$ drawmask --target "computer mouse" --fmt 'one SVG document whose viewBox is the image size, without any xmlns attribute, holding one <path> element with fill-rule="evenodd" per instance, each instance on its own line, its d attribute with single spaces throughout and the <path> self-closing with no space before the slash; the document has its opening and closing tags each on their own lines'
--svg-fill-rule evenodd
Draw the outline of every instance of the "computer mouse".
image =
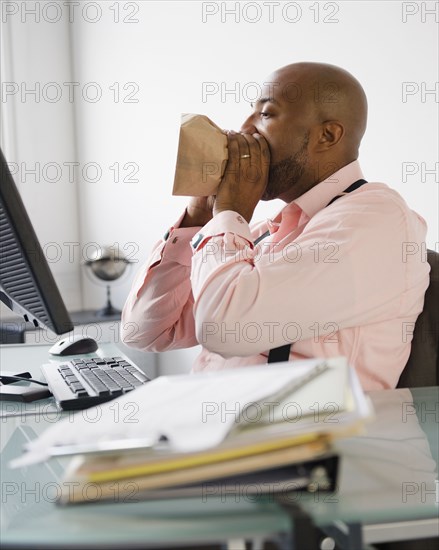
<svg viewBox="0 0 439 550">
<path fill-rule="evenodd" d="M 62 356 L 78 355 L 92 353 L 98 349 L 98 345 L 96 341 L 89 337 L 85 337 L 82 335 L 78 334 L 76 335 L 67 336 L 59 341 L 50 348 L 49 353 L 53 355 Z"/>
</svg>

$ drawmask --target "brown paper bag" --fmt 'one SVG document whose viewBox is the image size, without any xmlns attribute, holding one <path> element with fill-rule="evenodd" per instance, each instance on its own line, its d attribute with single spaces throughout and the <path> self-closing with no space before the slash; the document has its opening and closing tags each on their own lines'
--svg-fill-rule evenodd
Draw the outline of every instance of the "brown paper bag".
<svg viewBox="0 0 439 550">
<path fill-rule="evenodd" d="M 195 114 L 183 114 L 181 118 L 181 124 L 177 159 L 173 190 L 173 195 L 198 196 L 208 196 L 214 194 L 223 176 L 228 157 L 227 140 L 226 134 L 206 116 Z"/>
</svg>

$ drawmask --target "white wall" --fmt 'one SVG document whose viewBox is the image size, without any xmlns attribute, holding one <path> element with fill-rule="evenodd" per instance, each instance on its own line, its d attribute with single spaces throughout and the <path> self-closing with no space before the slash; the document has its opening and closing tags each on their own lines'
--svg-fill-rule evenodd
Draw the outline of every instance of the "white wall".
<svg viewBox="0 0 439 550">
<path fill-rule="evenodd" d="M 5 26 L 13 33 L 13 78 L 18 82 L 77 81 L 74 103 L 55 104 L 10 102 L 5 105 L 15 111 L 17 159 L 71 160 L 74 155 L 82 168 L 89 163 L 98 163 L 103 177 L 93 183 L 80 176 L 71 184 L 29 186 L 25 196 L 42 242 L 77 240 L 86 255 L 88 243 L 117 244 L 134 260 L 143 261 L 151 247 L 179 215 L 186 199 L 171 197 L 180 112 L 205 113 L 224 128 L 238 128 L 251 109 L 244 93 L 246 83 L 261 82 L 273 69 L 298 60 L 322 61 L 337 64 L 351 71 L 363 84 L 369 99 L 369 124 L 360 159 L 367 179 L 384 181 L 398 190 L 429 223 L 428 244 L 433 249 L 438 239 L 438 174 L 423 174 L 421 168 L 432 169 L 437 161 L 437 95 L 420 93 L 438 86 L 437 15 L 425 13 L 436 2 L 258 2 L 118 2 L 119 22 L 115 22 L 117 5 L 113 2 L 81 2 L 69 23 L 66 6 L 59 22 L 49 23 L 49 11 L 37 24 L 21 23 L 21 3 L 16 2 L 20 12 L 8 17 Z M 79 258 L 72 264 L 61 263 L 52 266 L 69 306 L 77 304 Z M 98 307 L 104 301 L 104 291 L 83 278 L 84 298 L 81 307 Z M 203 83 L 210 82 L 224 91 L 235 87 L 242 93 L 202 97 Z M 114 182 L 114 163 L 119 163 L 121 178 L 127 178 L 134 162 L 138 167 L 137 182 Z M 122 307 L 132 277 L 114 290 L 116 306 Z M 258 206 L 258 217 L 278 211 L 280 203 Z M 402 98 L 403 83 L 420 92 Z M 403 179 L 404 162 L 418 172 Z M 103 98 L 91 103 L 92 94 L 98 87 Z M 120 88 L 120 100 L 115 102 L 114 83 Z M 133 92 L 134 103 L 123 102 Z M 202 18 L 203 10 L 217 13 Z M 238 6 L 235 14 L 224 11 Z M 69 53 L 69 32 L 73 49 Z M 68 281 L 76 277 L 76 287 Z M 45 2 L 40 2 L 42 15 Z"/>
<path fill-rule="evenodd" d="M 69 309 L 82 309 L 82 299 L 79 257 L 72 252 L 79 243 L 80 235 L 77 198 L 78 192 L 76 180 L 70 179 L 66 163 L 76 161 L 74 104 L 65 100 L 55 101 L 64 82 L 71 82 L 71 53 L 68 20 L 54 24 L 47 23 L 41 18 L 39 23 L 30 14 L 22 20 L 18 2 L 3 2 L 0 7 L 1 25 L 1 64 L 0 68 L 1 92 L 0 112 L 2 126 L 1 145 L 36 231 Z M 7 17 L 6 8 L 15 9 L 19 10 L 15 16 Z"/>
</svg>

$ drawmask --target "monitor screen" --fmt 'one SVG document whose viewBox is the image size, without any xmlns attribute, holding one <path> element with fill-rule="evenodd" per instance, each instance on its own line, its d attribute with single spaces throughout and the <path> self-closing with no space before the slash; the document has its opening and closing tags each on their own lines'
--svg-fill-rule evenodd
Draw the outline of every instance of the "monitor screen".
<svg viewBox="0 0 439 550">
<path fill-rule="evenodd" d="M 49 266 L 43 252 L 1 149 L 0 152 L 0 299 L 13 311 L 23 316 L 25 320 L 31 322 L 37 327 L 46 328 L 58 334 L 62 334 L 73 330 L 73 326 Z"/>
</svg>

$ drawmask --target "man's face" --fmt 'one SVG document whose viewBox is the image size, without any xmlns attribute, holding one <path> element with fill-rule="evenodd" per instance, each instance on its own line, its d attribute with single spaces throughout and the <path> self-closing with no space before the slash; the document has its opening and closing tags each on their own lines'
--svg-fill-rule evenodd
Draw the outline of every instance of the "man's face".
<svg viewBox="0 0 439 550">
<path fill-rule="evenodd" d="M 312 113 L 307 112 L 302 96 L 302 90 L 298 82 L 293 81 L 290 76 L 288 81 L 280 74 L 274 73 L 263 89 L 261 96 L 253 106 L 253 112 L 242 125 L 241 132 L 251 134 L 257 132 L 267 140 L 271 154 L 268 184 L 262 199 L 269 200 L 282 196 L 294 186 L 301 188 L 301 180 L 308 165 L 309 157 L 307 148 L 309 137 L 309 128 L 313 121 Z"/>
</svg>

